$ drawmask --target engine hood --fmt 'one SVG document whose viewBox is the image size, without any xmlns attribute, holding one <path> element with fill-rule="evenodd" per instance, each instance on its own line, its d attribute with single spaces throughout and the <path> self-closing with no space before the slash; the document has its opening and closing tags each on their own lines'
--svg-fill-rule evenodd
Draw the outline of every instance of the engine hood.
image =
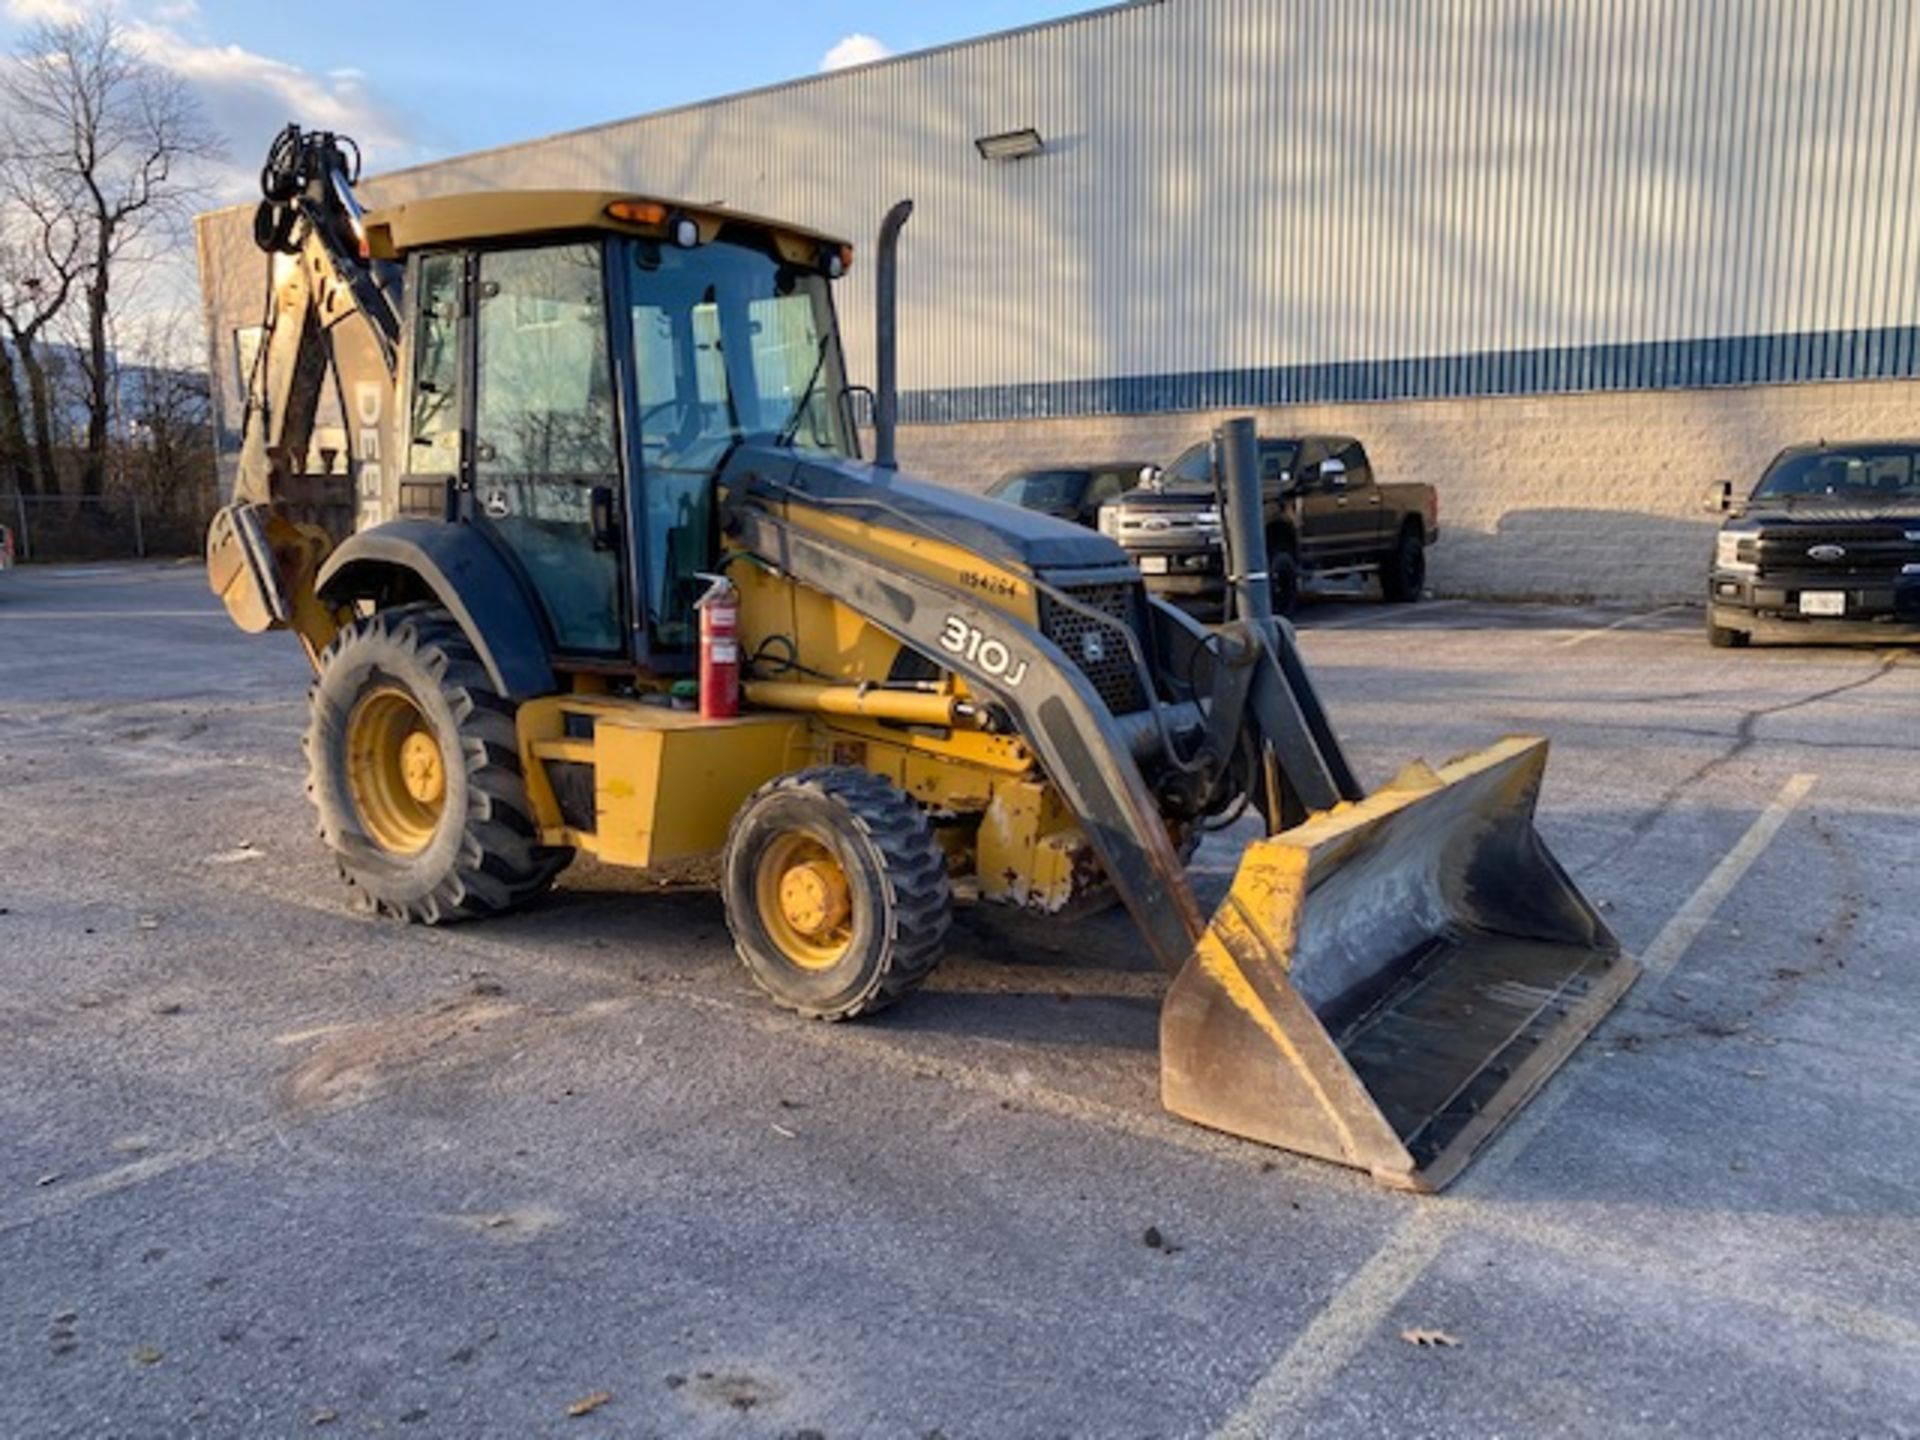
<svg viewBox="0 0 1920 1440">
<path fill-rule="evenodd" d="M 1073 522 L 879 468 L 861 461 L 822 457 L 768 445 L 742 445 L 728 462 L 721 481 L 732 494 L 747 494 L 764 502 L 810 504 L 867 521 L 937 538 L 978 554 L 986 560 L 1039 573 L 1128 565 L 1127 553 L 1110 539 Z"/>
<path fill-rule="evenodd" d="M 1210 488 L 1191 487 L 1158 489 L 1142 486 L 1128 491 L 1110 503 L 1131 510 L 1217 508 L 1220 500 Z"/>
<path fill-rule="evenodd" d="M 1907 498 L 1876 503 L 1850 498 L 1809 499 L 1795 503 L 1766 499 L 1750 502 L 1748 508 L 1728 523 L 1730 529 L 1782 528 L 1803 525 L 1905 523 L 1920 531 L 1920 499 Z"/>
</svg>

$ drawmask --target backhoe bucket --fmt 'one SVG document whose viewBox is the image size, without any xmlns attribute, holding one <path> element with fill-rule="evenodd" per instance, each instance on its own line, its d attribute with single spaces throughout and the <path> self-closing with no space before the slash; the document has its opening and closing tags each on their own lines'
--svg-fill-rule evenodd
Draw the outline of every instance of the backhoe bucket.
<svg viewBox="0 0 1920 1440">
<path fill-rule="evenodd" d="M 1431 1191 L 1443 1187 L 1617 1002 L 1639 970 L 1548 851 L 1532 821 L 1548 748 L 1542 740 L 1510 739 L 1438 770 L 1417 763 L 1380 791 L 1248 847 L 1227 897 L 1168 993 L 1161 1024 L 1162 1092 L 1167 1109 L 1209 1127 L 1365 1170 L 1395 1187 Z"/>
</svg>

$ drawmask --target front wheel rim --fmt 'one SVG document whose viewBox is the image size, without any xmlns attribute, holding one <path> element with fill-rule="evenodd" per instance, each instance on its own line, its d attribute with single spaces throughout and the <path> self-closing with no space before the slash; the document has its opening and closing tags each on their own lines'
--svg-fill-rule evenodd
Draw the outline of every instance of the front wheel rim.
<svg viewBox="0 0 1920 1440">
<path fill-rule="evenodd" d="M 397 855 L 415 855 L 428 848 L 445 814 L 447 777 L 441 746 L 429 720 L 411 694 L 391 686 L 371 690 L 354 705 L 345 725 L 346 773 L 355 809 L 369 838 L 382 849 Z"/>
<path fill-rule="evenodd" d="M 818 972 L 831 969 L 845 958 L 853 943 L 853 912 L 850 883 L 846 868 L 834 851 L 815 836 L 798 831 L 779 835 L 764 847 L 754 866 L 754 900 L 767 935 L 782 958 L 799 969 Z"/>
</svg>

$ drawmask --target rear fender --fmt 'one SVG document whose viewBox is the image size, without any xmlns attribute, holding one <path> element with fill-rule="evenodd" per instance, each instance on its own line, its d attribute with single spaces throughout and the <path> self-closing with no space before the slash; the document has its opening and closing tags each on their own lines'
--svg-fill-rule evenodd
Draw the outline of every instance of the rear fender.
<svg viewBox="0 0 1920 1440">
<path fill-rule="evenodd" d="M 369 599 L 385 605 L 431 598 L 459 621 L 500 695 L 517 701 L 556 692 L 559 687 L 549 660 L 549 645 L 535 604 L 512 567 L 483 535 L 467 526 L 420 520 L 397 520 L 356 533 L 333 550 L 315 581 L 318 595 L 331 606 Z"/>
</svg>

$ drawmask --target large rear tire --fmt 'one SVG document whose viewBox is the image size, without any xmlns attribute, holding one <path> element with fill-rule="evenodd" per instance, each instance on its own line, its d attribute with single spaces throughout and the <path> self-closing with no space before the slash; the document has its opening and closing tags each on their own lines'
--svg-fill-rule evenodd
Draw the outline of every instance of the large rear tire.
<svg viewBox="0 0 1920 1440">
<path fill-rule="evenodd" d="M 1411 603 L 1420 599 L 1424 588 L 1426 573 L 1423 538 L 1412 529 L 1404 529 L 1397 538 L 1394 548 L 1383 560 L 1380 574 L 1383 598 L 1390 603 Z"/>
<path fill-rule="evenodd" d="M 724 856 L 723 895 L 738 954 L 756 983 L 779 1005 L 815 1019 L 847 1019 L 884 1009 L 917 988 L 936 966 L 951 919 L 951 896 L 945 857 L 924 811 L 889 781 L 853 767 L 815 767 L 777 778 L 752 795 L 733 820 Z"/>
<path fill-rule="evenodd" d="M 498 694 L 457 622 L 438 607 L 415 605 L 384 611 L 341 632 L 323 657 L 321 672 L 312 689 L 306 746 L 310 796 L 318 813 L 320 833 L 357 898 L 379 913 L 431 925 L 506 911 L 543 892 L 572 859 L 572 850 L 539 845 L 519 758 L 513 703 Z"/>
</svg>

